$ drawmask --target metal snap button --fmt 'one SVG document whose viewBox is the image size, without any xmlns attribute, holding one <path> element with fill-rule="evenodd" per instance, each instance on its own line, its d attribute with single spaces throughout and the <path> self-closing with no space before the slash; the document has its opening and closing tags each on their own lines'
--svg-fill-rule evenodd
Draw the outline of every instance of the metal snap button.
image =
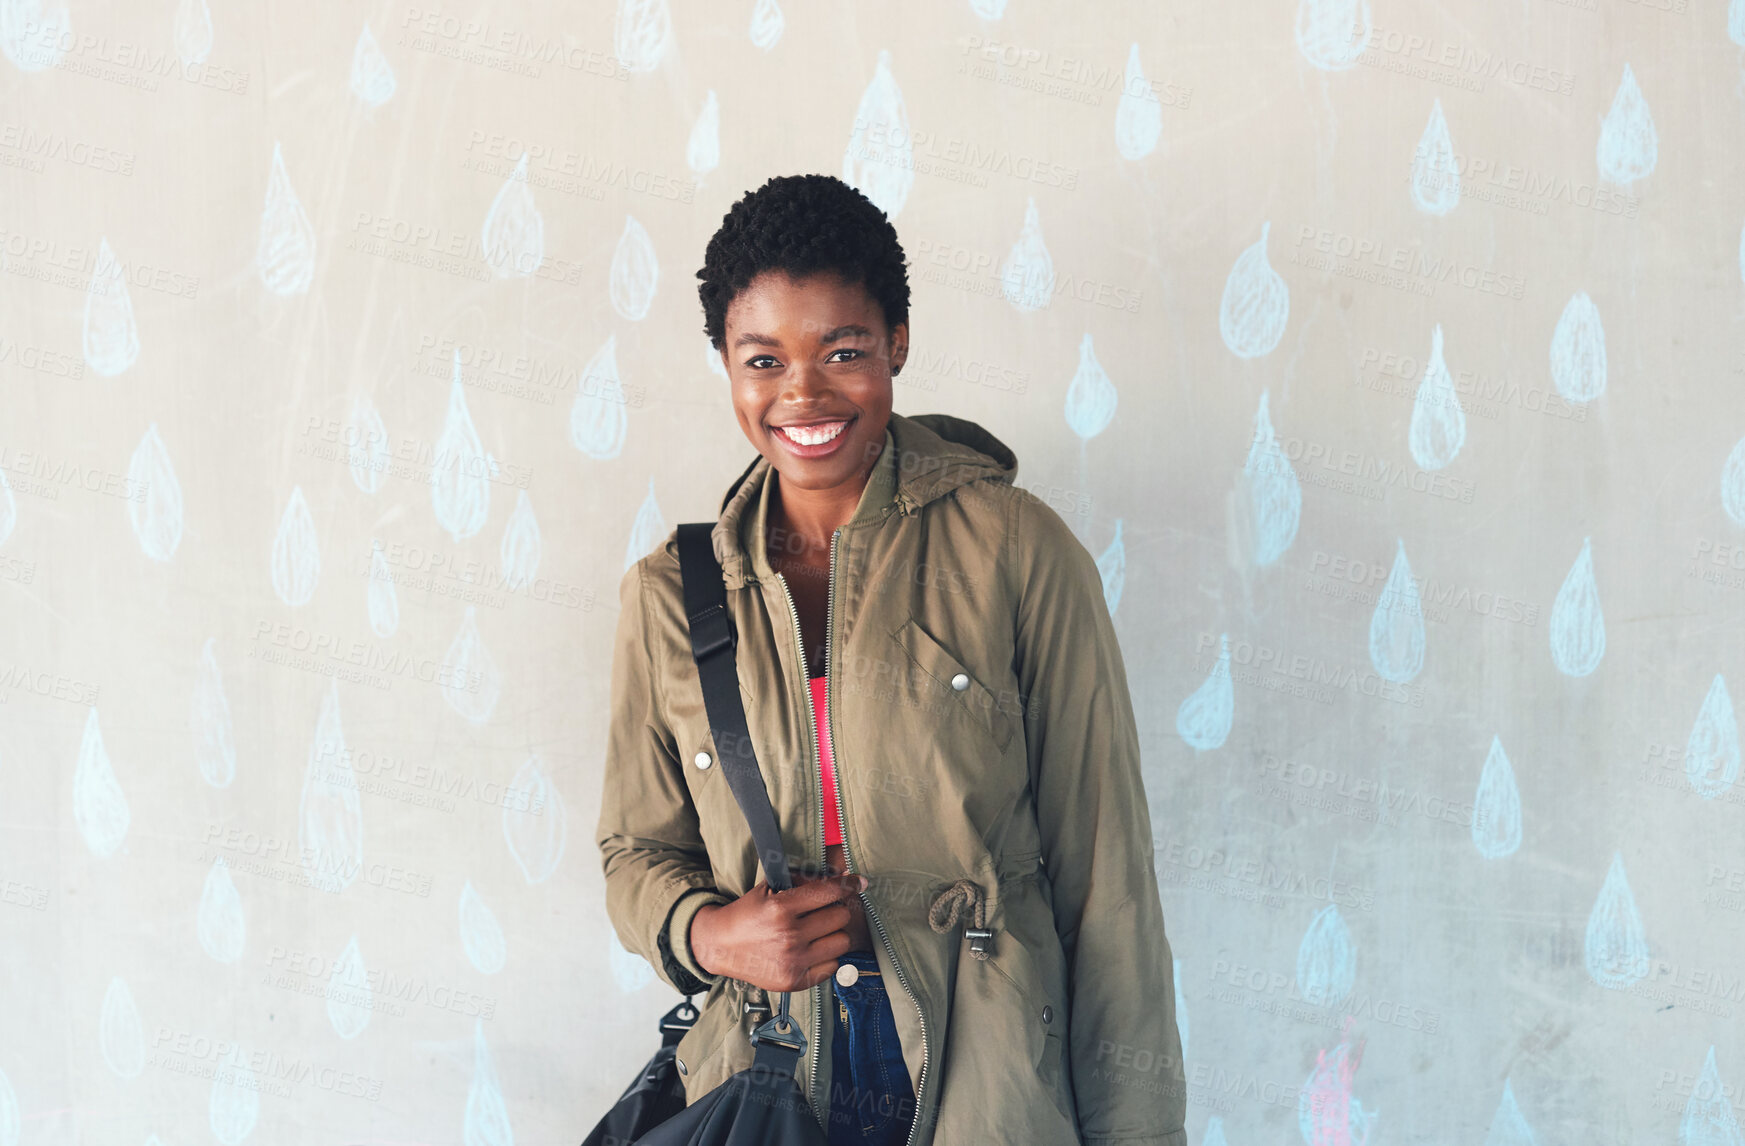
<svg viewBox="0 0 1745 1146">
<path fill-rule="evenodd" d="M 696 754 L 694 761 L 697 767 L 701 769 L 706 769 L 712 765 L 712 756 L 707 752 L 700 752 Z"/>
<path fill-rule="evenodd" d="M 951 683 L 953 689 L 960 692 L 966 690 L 969 686 L 970 680 L 967 674 L 959 673 L 952 678 Z"/>
<path fill-rule="evenodd" d="M 1046 1025 L 1051 1023 L 1052 1019 L 1052 1006 L 1045 1005 L 1041 1013 L 1042 1022 Z"/>
<path fill-rule="evenodd" d="M 854 985 L 860 976 L 860 969 L 852 963 L 842 963 L 835 973 L 835 980 L 841 986 L 846 987 Z"/>
<path fill-rule="evenodd" d="M 688 1070 L 686 1065 L 682 1059 L 675 1058 L 676 1065 L 679 1073 L 683 1076 L 688 1075 Z"/>
</svg>

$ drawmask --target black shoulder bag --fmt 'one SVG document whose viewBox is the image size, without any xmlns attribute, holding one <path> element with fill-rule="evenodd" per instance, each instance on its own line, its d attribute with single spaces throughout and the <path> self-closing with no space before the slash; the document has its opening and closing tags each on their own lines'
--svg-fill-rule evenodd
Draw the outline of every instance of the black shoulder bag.
<svg viewBox="0 0 1745 1146">
<path fill-rule="evenodd" d="M 753 1064 L 687 1107 L 673 1061 L 678 1041 L 698 1016 L 687 1000 L 661 1019 L 663 1045 L 583 1146 L 826 1146 L 826 1137 L 794 1075 L 808 1043 L 789 1011 L 789 993 L 782 992 L 777 1010 L 751 1033 L 756 1049 Z M 768 887 L 779 892 L 792 886 L 778 824 L 756 758 L 739 689 L 735 655 L 736 639 L 727 610 L 725 585 L 710 540 L 714 522 L 679 524 L 677 531 L 685 610 L 717 760 L 750 828 Z"/>
</svg>

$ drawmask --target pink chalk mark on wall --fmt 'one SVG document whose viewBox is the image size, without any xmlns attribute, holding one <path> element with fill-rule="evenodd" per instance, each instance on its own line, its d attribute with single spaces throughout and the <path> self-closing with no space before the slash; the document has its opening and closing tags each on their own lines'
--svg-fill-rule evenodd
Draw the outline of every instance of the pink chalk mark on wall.
<svg viewBox="0 0 1745 1146">
<path fill-rule="evenodd" d="M 1365 1146 L 1377 1112 L 1365 1109 L 1352 1093 L 1354 1076 L 1362 1057 L 1364 1041 L 1350 1037 L 1354 1018 L 1347 1015 L 1341 1029 L 1341 1041 L 1330 1049 L 1317 1051 L 1317 1064 L 1299 1093 L 1298 1114 L 1300 1132 L 1307 1146 Z"/>
</svg>

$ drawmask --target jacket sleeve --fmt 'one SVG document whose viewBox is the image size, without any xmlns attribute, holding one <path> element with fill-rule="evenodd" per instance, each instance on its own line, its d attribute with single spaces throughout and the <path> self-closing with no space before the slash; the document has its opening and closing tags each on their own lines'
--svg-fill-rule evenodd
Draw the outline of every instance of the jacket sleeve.
<svg viewBox="0 0 1745 1146">
<path fill-rule="evenodd" d="M 1025 490 L 1018 494 L 1006 568 L 1017 571 L 1016 658 L 1045 871 L 1052 887 L 1055 922 L 1065 953 L 1070 1004 L 1068 1041 L 1077 1111 L 1084 1143 L 1129 1146 L 1185 1146 L 1186 1089 L 1176 1017 L 1173 958 L 1164 928 L 1136 727 L 1124 667 L 1096 562 L 1057 513 Z"/>
<path fill-rule="evenodd" d="M 643 578 L 645 561 L 639 561 L 620 580 L 620 610 L 611 667 L 609 729 L 597 841 L 603 859 L 608 917 L 625 949 L 646 959 L 664 980 L 684 994 L 700 993 L 716 980 L 695 962 L 688 943 L 688 927 L 700 907 L 732 899 L 718 892 L 672 733 L 665 723 L 659 685 L 651 669 Z"/>
</svg>

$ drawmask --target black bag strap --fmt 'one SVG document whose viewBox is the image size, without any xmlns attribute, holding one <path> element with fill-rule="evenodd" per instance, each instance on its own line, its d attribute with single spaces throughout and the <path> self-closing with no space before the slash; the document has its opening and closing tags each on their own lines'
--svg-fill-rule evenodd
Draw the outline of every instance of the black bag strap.
<svg viewBox="0 0 1745 1146">
<path fill-rule="evenodd" d="M 718 762 L 749 825 L 768 887 L 780 891 L 793 887 L 778 824 L 756 757 L 739 688 L 736 664 L 736 639 L 726 607 L 727 599 L 721 568 L 715 556 L 711 538 L 713 522 L 679 524 L 677 532 L 685 611 L 710 729 Z"/>
<path fill-rule="evenodd" d="M 767 885 L 776 892 L 793 887 L 777 820 L 756 757 L 738 684 L 735 635 L 728 614 L 723 573 L 712 546 L 713 522 L 679 524 L 677 533 L 685 611 L 710 729 L 720 766 L 751 830 Z M 789 1012 L 789 993 L 781 992 L 777 1008 L 751 1035 L 758 1048 L 757 1065 L 768 1071 L 780 1069 L 791 1076 L 807 1043 Z"/>
</svg>

